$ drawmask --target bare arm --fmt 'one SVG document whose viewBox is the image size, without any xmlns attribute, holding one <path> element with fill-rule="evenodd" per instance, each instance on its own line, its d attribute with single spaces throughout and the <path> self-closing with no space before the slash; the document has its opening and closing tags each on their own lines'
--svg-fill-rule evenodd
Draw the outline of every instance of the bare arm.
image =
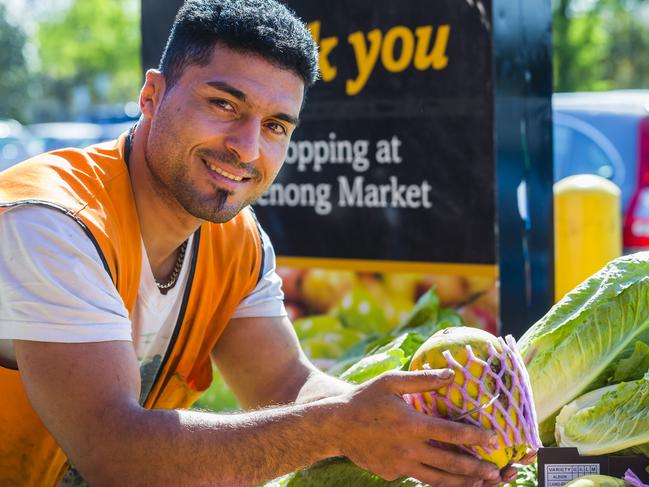
<svg viewBox="0 0 649 487">
<path fill-rule="evenodd" d="M 493 467 L 463 455 L 454 454 L 429 446 L 410 437 L 412 424 L 399 428 L 401 420 L 419 422 L 420 414 L 409 417 L 413 411 L 406 409 L 400 395 L 408 391 L 400 388 L 417 387 L 417 379 L 409 375 L 391 374 L 358 388 L 321 372 L 311 363 L 301 350 L 297 337 L 288 318 L 253 318 L 232 320 L 212 353 L 213 359 L 227 382 L 245 407 L 250 408 L 293 402 L 306 403 L 329 397 L 343 402 L 350 413 L 349 422 L 337 423 L 339 430 L 333 433 L 354 440 L 341 451 L 359 465 L 386 478 L 395 478 L 406 475 L 415 476 L 434 485 L 461 485 L 494 472 Z M 439 432 L 442 435 L 449 434 L 444 441 L 452 443 L 464 442 L 455 432 Z M 437 428 L 454 428 L 456 424 L 440 421 Z M 508 470 L 504 474 L 509 478 L 516 471 Z M 451 478 L 443 472 L 459 474 Z M 392 401 L 389 408 L 381 402 Z M 423 436 L 432 434 L 420 429 Z M 433 465 L 441 466 L 441 471 L 437 469 Z M 389 417 L 396 413 L 400 417 Z M 389 397 L 381 396 L 387 392 Z"/>
<path fill-rule="evenodd" d="M 428 417 L 407 406 L 400 396 L 405 393 L 431 390 L 447 384 L 435 371 L 386 374 L 359 387 L 343 384 L 339 394 L 333 381 L 331 387 L 315 387 L 318 393 L 334 391 L 334 396 L 301 404 L 286 405 L 248 413 L 225 415 L 194 411 L 144 410 L 137 402 L 140 387 L 138 366 L 130 342 L 111 342 L 80 344 L 57 344 L 15 340 L 16 356 L 26 389 L 35 410 L 77 468 L 93 487 L 108 485 L 151 485 L 244 486 L 271 479 L 328 457 L 345 455 L 360 466 L 389 479 L 412 476 L 430 484 L 449 487 L 474 485 L 477 480 L 498 477 L 496 467 L 471 457 L 434 448 L 426 442 L 431 439 L 452 443 L 487 445 L 492 433 L 472 427 Z M 266 376 L 264 362 L 244 362 L 242 381 L 231 381 L 248 404 L 283 403 L 299 397 L 307 384 L 318 383 L 320 376 L 311 375 L 311 367 L 289 341 L 283 344 L 297 359 L 276 366 L 299 388 L 281 386 L 281 381 L 270 372 L 268 382 L 245 378 L 256 374 Z M 243 357 L 242 352 L 253 353 L 261 347 L 262 341 L 255 345 L 249 342 L 241 352 L 219 347 L 218 356 Z M 285 369 L 292 362 L 296 370 Z M 258 386 L 262 394 L 253 392 Z M 258 397 L 271 398 L 261 402 Z"/>
<path fill-rule="evenodd" d="M 220 415 L 190 411 L 145 410 L 138 405 L 139 370 L 129 342 L 111 342 L 80 344 L 63 344 L 15 341 L 16 356 L 30 400 L 47 427 L 82 474 L 91 485 L 174 485 L 247 485 L 270 479 L 340 452 L 333 446 L 330 420 L 333 404 L 323 401 L 305 406 L 291 406 L 236 415 Z"/>
</svg>

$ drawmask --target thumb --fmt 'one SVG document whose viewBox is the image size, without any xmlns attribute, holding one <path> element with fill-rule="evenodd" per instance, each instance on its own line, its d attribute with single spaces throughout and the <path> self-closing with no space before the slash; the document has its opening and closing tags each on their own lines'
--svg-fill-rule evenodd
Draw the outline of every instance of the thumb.
<svg viewBox="0 0 649 487">
<path fill-rule="evenodd" d="M 404 371 L 387 374 L 384 379 L 386 387 L 392 392 L 400 395 L 425 392 L 442 388 L 446 386 L 452 381 L 454 374 L 453 369 L 431 369 L 429 370 L 410 371 L 408 372 Z"/>
</svg>

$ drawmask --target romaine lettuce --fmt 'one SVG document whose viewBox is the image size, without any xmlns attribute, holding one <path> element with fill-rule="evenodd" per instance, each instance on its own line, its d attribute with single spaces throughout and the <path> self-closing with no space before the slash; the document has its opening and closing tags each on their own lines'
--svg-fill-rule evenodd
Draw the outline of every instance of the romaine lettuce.
<svg viewBox="0 0 649 487">
<path fill-rule="evenodd" d="M 581 396 L 564 407 L 556 419 L 556 437 L 558 445 L 562 447 L 577 447 L 581 455 L 597 455 L 631 449 L 635 451 L 646 451 L 649 446 L 649 372 L 641 379 L 609 386 L 592 391 Z"/>
<path fill-rule="evenodd" d="M 581 394 L 611 382 L 616 366 L 621 359 L 631 357 L 639 340 L 649 344 L 649 252 L 641 252 L 613 260 L 599 272 L 589 278 L 559 301 L 546 315 L 529 329 L 518 342 L 518 346 L 527 364 L 539 422 L 552 417 L 564 405 Z"/>
</svg>

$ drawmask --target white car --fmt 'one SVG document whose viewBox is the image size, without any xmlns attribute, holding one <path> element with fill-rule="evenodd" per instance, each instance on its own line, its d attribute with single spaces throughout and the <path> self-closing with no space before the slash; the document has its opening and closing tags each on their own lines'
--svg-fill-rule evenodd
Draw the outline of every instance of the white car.
<svg viewBox="0 0 649 487">
<path fill-rule="evenodd" d="M 53 122 L 51 123 L 40 123 L 28 125 L 27 128 L 32 135 L 38 140 L 41 145 L 40 152 L 46 152 L 67 147 L 73 147 L 82 148 L 102 141 L 102 130 L 100 125 L 94 123 L 78 122 Z"/>
</svg>

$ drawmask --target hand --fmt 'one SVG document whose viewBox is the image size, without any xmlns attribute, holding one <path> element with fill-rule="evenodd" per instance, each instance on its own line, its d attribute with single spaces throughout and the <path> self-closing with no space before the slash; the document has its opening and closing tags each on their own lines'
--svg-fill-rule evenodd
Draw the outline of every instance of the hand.
<svg viewBox="0 0 649 487">
<path fill-rule="evenodd" d="M 343 404 L 337 433 L 343 454 L 360 467 L 370 471 L 387 480 L 394 480 L 401 477 L 413 477 L 432 486 L 459 487 L 497 484 L 502 478 L 496 466 L 467 454 L 447 450 L 431 445 L 429 440 L 458 445 L 478 445 L 492 448 L 497 440 L 495 433 L 472 426 L 424 415 L 407 404 L 402 398 L 402 394 L 426 392 L 447 386 L 452 379 L 452 373 L 447 377 L 443 375 L 444 370 L 427 370 L 414 372 L 388 372 L 359 386 L 353 392 L 342 396 Z"/>
<path fill-rule="evenodd" d="M 521 465 L 528 465 L 532 464 L 536 457 L 536 452 L 532 451 L 528 451 L 528 452 L 520 461 L 516 462 Z"/>
<path fill-rule="evenodd" d="M 506 484 L 512 483 L 516 480 L 518 472 L 517 468 L 513 466 L 509 465 L 504 467 L 501 472 L 502 482 Z M 495 487 L 499 485 L 497 481 L 496 483 L 486 483 L 483 487 Z"/>
<path fill-rule="evenodd" d="M 504 483 L 509 484 L 515 481 L 517 477 L 518 471 L 516 466 L 509 465 L 502 469 L 501 474 Z M 533 462 L 536 457 L 536 453 L 530 450 L 523 458 L 517 462 L 517 465 L 529 465 Z M 485 487 L 492 485 L 490 484 L 486 484 Z"/>
</svg>

